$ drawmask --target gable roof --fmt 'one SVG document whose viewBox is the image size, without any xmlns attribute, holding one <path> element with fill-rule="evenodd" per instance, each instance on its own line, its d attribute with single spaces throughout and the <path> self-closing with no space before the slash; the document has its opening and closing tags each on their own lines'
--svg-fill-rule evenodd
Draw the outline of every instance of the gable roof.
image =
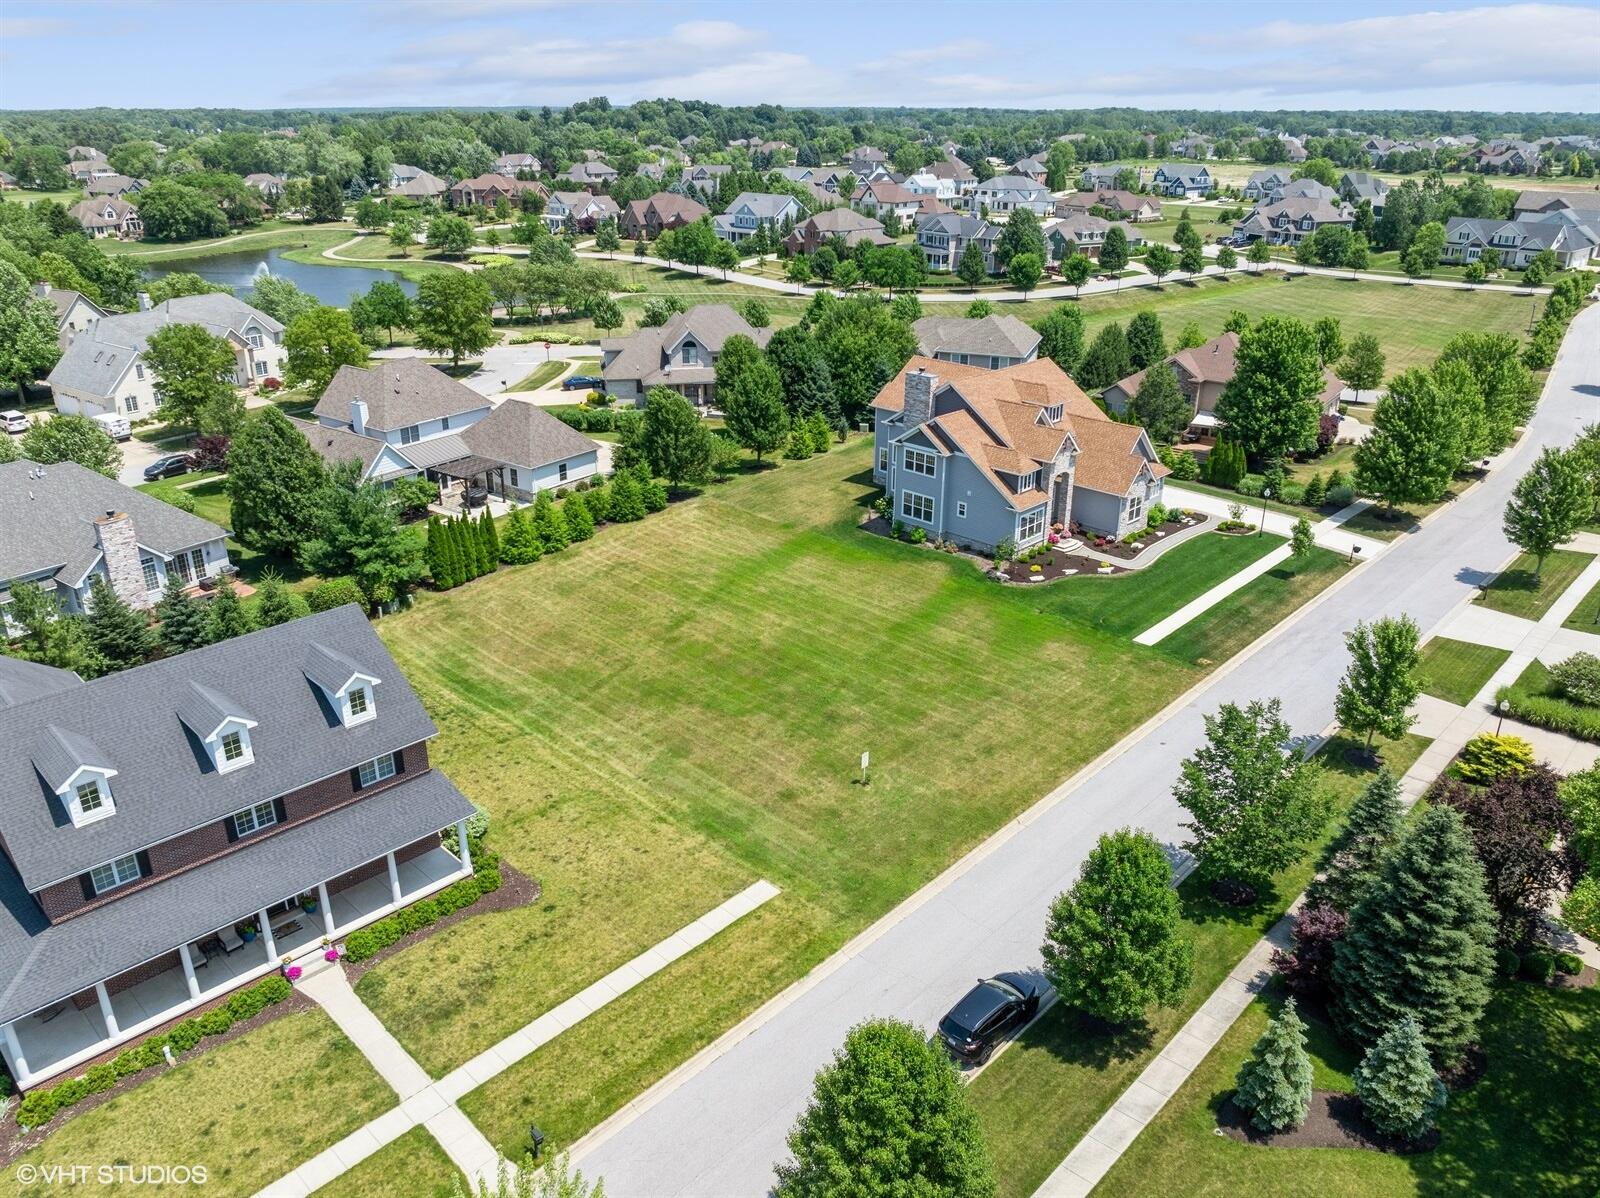
<svg viewBox="0 0 1600 1198">
<path fill-rule="evenodd" d="M 737 335 L 748 336 L 759 346 L 766 346 L 774 330 L 770 328 L 755 329 L 727 304 L 700 304 L 684 312 L 675 314 L 659 327 L 642 328 L 628 337 L 603 339 L 601 343 L 602 353 L 616 351 L 617 356 L 602 368 L 605 379 L 638 379 L 646 385 L 668 380 L 662 361 L 666 348 L 677 344 L 689 335 L 713 354 L 720 353 L 728 338 Z"/>
<path fill-rule="evenodd" d="M 510 465 L 534 468 L 597 452 L 599 445 L 531 402 L 511 396 L 500 404 L 489 414 L 467 428 L 460 437 L 474 454 Z"/>
<path fill-rule="evenodd" d="M 406 179 L 397 187 L 390 189 L 393 194 L 405 196 L 430 197 L 439 195 L 449 190 L 449 183 L 425 171 L 418 170 L 415 174 Z"/>
<path fill-rule="evenodd" d="M 898 183 L 887 178 L 876 180 L 859 186 L 851 200 L 861 202 L 870 194 L 876 204 L 918 204 L 921 197 Z"/>
<path fill-rule="evenodd" d="M 93 520 L 108 511 L 126 512 L 132 519 L 138 544 L 165 556 L 224 538 L 228 532 L 213 523 L 70 461 L 41 467 L 28 460 L 0 464 L 0 527 L 7 531 L 0 539 L 0 582 L 49 571 L 56 580 L 75 587 L 101 557 Z"/>
<path fill-rule="evenodd" d="M 77 673 L 0 654 L 0 709 L 80 685 L 84 682 Z"/>
<path fill-rule="evenodd" d="M 728 204 L 726 211 L 730 215 L 742 208 L 748 208 L 759 220 L 776 220 L 789 205 L 800 207 L 799 201 L 786 194 L 750 192 L 742 192 Z"/>
<path fill-rule="evenodd" d="M 1018 318 L 1008 315 L 990 315 L 979 319 L 938 316 L 921 317 L 913 323 L 912 329 L 918 340 L 918 353 L 931 357 L 941 352 L 1024 358 L 1035 351 L 1042 340 L 1041 335 Z"/>
<path fill-rule="evenodd" d="M 407 472 L 399 469 L 373 474 L 373 467 L 386 450 L 409 462 L 410 457 L 400 454 L 398 449 L 377 438 L 357 434 L 345 427 L 334 427 L 290 416 L 291 423 L 301 431 L 313 448 L 330 468 L 354 459 L 360 463 L 363 477 L 385 478 Z M 431 438 L 440 441 L 446 438 Z M 415 449 L 415 445 L 405 448 Z"/>
<path fill-rule="evenodd" d="M 367 426 L 387 431 L 489 407 L 488 399 L 419 359 L 382 359 L 369 367 L 341 366 L 312 410 L 314 415 L 349 425 L 352 401 L 361 400 L 367 405 Z"/>
</svg>

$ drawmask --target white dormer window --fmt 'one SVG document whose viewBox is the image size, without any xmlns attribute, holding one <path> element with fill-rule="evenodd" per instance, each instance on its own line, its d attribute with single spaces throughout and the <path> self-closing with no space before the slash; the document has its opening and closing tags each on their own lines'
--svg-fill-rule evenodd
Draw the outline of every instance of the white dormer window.
<svg viewBox="0 0 1600 1198">
<path fill-rule="evenodd" d="M 365 684 L 357 683 L 350 686 L 345 693 L 343 722 L 348 726 L 375 718 L 376 713 L 372 701 L 372 693 L 370 687 Z"/>
<path fill-rule="evenodd" d="M 116 771 L 82 769 L 59 791 L 74 827 L 81 827 L 115 815 L 115 803 L 109 780 Z"/>
<path fill-rule="evenodd" d="M 224 773 L 241 768 L 253 762 L 253 753 L 250 738 L 250 725 L 241 720 L 231 719 L 224 723 L 210 739 L 214 762 L 219 773 Z"/>
<path fill-rule="evenodd" d="M 78 785 L 76 789 L 76 803 L 79 811 L 86 815 L 101 810 L 105 805 L 105 799 L 101 791 L 99 780 L 89 780 Z"/>
</svg>

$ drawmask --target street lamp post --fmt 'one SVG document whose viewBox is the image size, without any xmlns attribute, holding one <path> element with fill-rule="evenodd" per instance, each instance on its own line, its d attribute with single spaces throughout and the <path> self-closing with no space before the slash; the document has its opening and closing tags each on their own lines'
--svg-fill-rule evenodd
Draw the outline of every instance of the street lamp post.
<svg viewBox="0 0 1600 1198">
<path fill-rule="evenodd" d="M 1503 721 L 1506 713 L 1509 707 L 1509 701 L 1505 699 L 1501 699 L 1497 706 L 1498 716 L 1496 736 L 1499 736 L 1503 728 Z"/>
<path fill-rule="evenodd" d="M 1271 496 L 1270 489 L 1264 487 L 1262 492 L 1263 504 L 1261 519 L 1258 529 L 1258 537 L 1262 535 L 1264 531 L 1265 520 L 1267 512 L 1267 503 Z"/>
</svg>

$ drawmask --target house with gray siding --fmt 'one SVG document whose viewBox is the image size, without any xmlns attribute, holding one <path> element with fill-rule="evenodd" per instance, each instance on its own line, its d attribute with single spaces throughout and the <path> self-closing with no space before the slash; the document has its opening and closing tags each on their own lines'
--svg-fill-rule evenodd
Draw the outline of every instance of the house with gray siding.
<svg viewBox="0 0 1600 1198">
<path fill-rule="evenodd" d="M 991 274 L 995 272 L 994 247 L 1004 228 L 1003 224 L 993 224 L 976 216 L 953 213 L 932 214 L 918 220 L 916 240 L 930 271 L 954 272 L 969 244 L 977 244 L 984 258 L 985 272 Z"/>
<path fill-rule="evenodd" d="M 1204 166 L 1167 163 L 1159 165 L 1155 170 L 1150 181 L 1151 190 L 1166 195 L 1182 198 L 1201 198 L 1212 190 L 1215 185 L 1209 169 Z"/>
<path fill-rule="evenodd" d="M 885 487 L 897 522 L 925 529 L 930 538 L 948 540 L 988 553 L 1009 539 L 1022 549 L 1041 542 L 1053 531 L 1121 536 L 1144 525 L 1149 509 L 1163 500 L 1165 468 L 1143 428 L 1110 420 L 1052 360 L 1039 359 L 995 371 L 917 356 L 874 398 L 875 432 L 874 479 Z"/>
<path fill-rule="evenodd" d="M 324 945 L 472 874 L 471 803 L 430 762 L 429 743 L 438 731 L 361 611 L 352 604 L 89 681 L 67 672 L 0 657 L 0 953 L 0 1054 L 11 1077 L 25 1090 L 74 1072 L 296 961 L 321 963 Z M 454 829 L 457 849 L 444 848 L 440 833 Z"/>
<path fill-rule="evenodd" d="M 627 337 L 602 339 L 602 374 L 607 394 L 643 406 L 649 388 L 660 386 L 675 390 L 697 405 L 710 405 L 715 399 L 715 364 L 729 338 L 742 335 L 764 348 L 774 332 L 773 328 L 754 329 L 740 314 L 727 304 L 702 304 L 669 318 L 662 326 L 641 328 Z"/>
<path fill-rule="evenodd" d="M 780 231 L 784 226 L 797 223 L 806 217 L 806 209 L 792 196 L 769 193 L 744 192 L 735 197 L 724 212 L 713 217 L 713 225 L 718 237 L 736 244 L 754 236 L 758 228 L 765 227 L 771 232 Z"/>
</svg>

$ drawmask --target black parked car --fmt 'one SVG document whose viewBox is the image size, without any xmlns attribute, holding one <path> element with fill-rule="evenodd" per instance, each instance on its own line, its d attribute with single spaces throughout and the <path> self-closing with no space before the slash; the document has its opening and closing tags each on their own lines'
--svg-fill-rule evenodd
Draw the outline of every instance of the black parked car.
<svg viewBox="0 0 1600 1198">
<path fill-rule="evenodd" d="M 604 379 L 600 376 L 588 375 L 571 375 L 562 382 L 562 390 L 575 390 L 579 389 L 592 390 L 603 390 L 605 385 Z"/>
<path fill-rule="evenodd" d="M 147 482 L 185 474 L 193 470 L 193 461 L 188 454 L 173 454 L 165 456 L 150 464 L 143 470 L 143 477 Z"/>
<path fill-rule="evenodd" d="M 937 1032 L 948 1050 L 959 1062 L 977 1064 L 985 1063 L 1003 1038 L 1024 1026 L 1037 1012 L 1046 984 L 1043 980 L 1020 973 L 1002 973 L 991 979 L 981 979 L 940 1021 Z"/>
</svg>

